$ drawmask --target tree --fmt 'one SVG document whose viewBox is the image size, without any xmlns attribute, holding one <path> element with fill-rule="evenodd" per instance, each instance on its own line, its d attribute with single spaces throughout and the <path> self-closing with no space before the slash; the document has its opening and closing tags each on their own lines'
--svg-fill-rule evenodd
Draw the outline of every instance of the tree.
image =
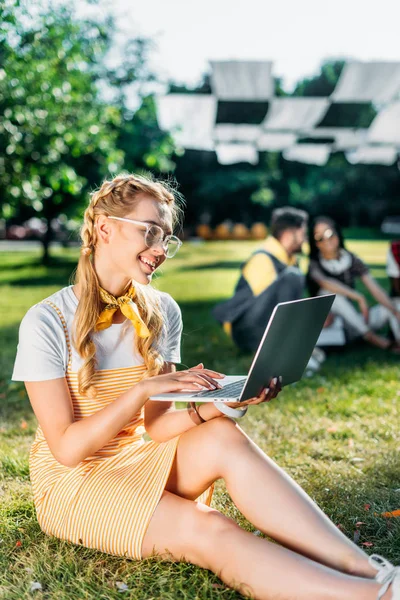
<svg viewBox="0 0 400 600">
<path fill-rule="evenodd" d="M 115 147 L 116 134 L 115 127 L 121 119 L 118 111 L 101 102 L 96 85 L 97 75 L 93 67 L 98 59 L 107 49 L 107 35 L 89 22 L 75 23 L 68 8 L 60 7 L 48 14 L 41 15 L 38 23 L 28 22 L 25 14 L 15 0 L 1 9 L 15 15 L 17 23 L 26 22 L 23 28 L 17 27 L 15 22 L 1 32 L 1 43 L 3 56 L 0 87 L 0 143 L 3 151 L 0 164 L 2 212 L 5 217 L 36 214 L 47 221 L 47 232 L 43 241 L 43 261 L 48 261 L 48 247 L 52 237 L 51 220 L 60 213 L 73 214 L 93 171 L 117 170 L 122 164 L 123 156 Z"/>
<path fill-rule="evenodd" d="M 116 67 L 108 67 L 107 56 L 114 43 L 116 25 L 110 16 L 100 23 L 89 19 L 75 20 L 72 6 L 51 6 L 33 19 L 17 0 L 0 0 L 0 49 L 1 57 L 0 82 L 0 212 L 5 218 L 26 219 L 35 215 L 47 221 L 47 232 L 43 241 L 43 262 L 49 261 L 48 249 L 53 234 L 50 221 L 58 215 L 77 216 L 84 205 L 87 192 L 103 178 L 123 169 L 154 166 L 164 171 L 172 168 L 168 158 L 173 148 L 171 141 L 158 129 L 149 98 L 136 113 L 126 108 L 126 88 L 153 80 L 145 68 L 149 44 L 144 38 L 127 39 L 121 54 L 123 58 Z M 108 103 L 104 98 L 104 88 L 113 91 L 113 99 Z M 136 91 L 140 103 L 140 90 Z"/>
<path fill-rule="evenodd" d="M 294 96 L 327 97 L 333 92 L 345 64 L 344 60 L 338 60 L 336 61 L 327 61 L 323 63 L 319 74 L 309 78 L 305 78 L 297 83 L 292 95 Z"/>
<path fill-rule="evenodd" d="M 117 146 L 124 154 L 124 166 L 130 172 L 150 169 L 159 176 L 174 171 L 176 165 L 171 158 L 175 150 L 175 144 L 171 136 L 160 130 L 157 121 L 155 104 L 153 95 L 149 94 L 141 98 L 140 107 L 132 114 L 121 107 L 124 117 L 118 127 Z"/>
</svg>

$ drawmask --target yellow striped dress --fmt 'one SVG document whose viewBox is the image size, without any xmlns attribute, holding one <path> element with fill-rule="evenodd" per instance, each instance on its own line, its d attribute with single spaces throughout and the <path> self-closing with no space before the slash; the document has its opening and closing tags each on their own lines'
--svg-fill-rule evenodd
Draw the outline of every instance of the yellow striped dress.
<svg viewBox="0 0 400 600">
<path fill-rule="evenodd" d="M 142 408 L 116 436 L 100 449 L 73 468 L 65 466 L 58 462 L 51 452 L 39 425 L 29 455 L 30 477 L 38 522 L 43 532 L 64 540 L 115 555 L 140 559 L 143 540 L 150 521 L 164 490 L 174 459 L 179 440 L 178 436 L 164 443 L 144 440 L 144 410 Z M 94 383 L 98 391 L 97 398 L 91 399 L 81 396 L 78 391 L 77 372 L 71 371 L 71 348 L 67 325 L 62 312 L 53 302 L 43 300 L 57 312 L 64 328 L 69 356 L 66 377 L 72 400 L 75 421 L 87 417 L 104 408 L 141 379 L 146 371 L 144 365 L 96 371 Z M 196 500 L 210 505 L 213 492 L 212 486 Z"/>
</svg>

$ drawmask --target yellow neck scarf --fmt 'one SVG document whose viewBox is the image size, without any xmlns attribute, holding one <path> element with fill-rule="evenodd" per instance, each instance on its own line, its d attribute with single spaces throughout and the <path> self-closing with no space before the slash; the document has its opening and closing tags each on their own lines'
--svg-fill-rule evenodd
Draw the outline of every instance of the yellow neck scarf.
<svg viewBox="0 0 400 600">
<path fill-rule="evenodd" d="M 146 325 L 140 316 L 137 306 L 133 301 L 136 292 L 134 287 L 132 284 L 125 295 L 116 298 L 111 294 L 99 286 L 100 298 L 106 305 L 99 317 L 94 331 L 99 331 L 108 328 L 112 323 L 113 314 L 119 309 L 132 323 L 138 336 L 142 338 L 149 337 L 150 333 Z"/>
</svg>

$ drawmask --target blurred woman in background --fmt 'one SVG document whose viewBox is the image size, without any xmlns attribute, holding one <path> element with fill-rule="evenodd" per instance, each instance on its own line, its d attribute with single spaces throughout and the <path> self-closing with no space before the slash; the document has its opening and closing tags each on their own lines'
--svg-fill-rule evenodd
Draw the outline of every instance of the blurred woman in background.
<svg viewBox="0 0 400 600">
<path fill-rule="evenodd" d="M 315 295 L 335 293 L 336 297 L 332 307 L 332 314 L 341 318 L 345 330 L 346 342 L 360 337 L 375 346 L 400 354 L 400 312 L 391 299 L 370 273 L 368 268 L 360 258 L 345 248 L 342 232 L 337 224 L 330 217 L 321 216 L 316 218 L 310 229 L 310 260 L 307 278 L 310 295 Z M 364 295 L 355 289 L 358 279 L 362 282 L 378 304 L 370 308 Z M 376 333 L 386 324 L 390 325 L 394 341 Z M 354 306 L 352 301 L 356 302 L 358 309 Z"/>
</svg>

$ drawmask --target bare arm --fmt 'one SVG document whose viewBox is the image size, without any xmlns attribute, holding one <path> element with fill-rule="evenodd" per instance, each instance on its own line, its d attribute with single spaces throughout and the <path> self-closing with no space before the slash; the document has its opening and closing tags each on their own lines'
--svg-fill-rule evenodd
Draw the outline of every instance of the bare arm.
<svg viewBox="0 0 400 600">
<path fill-rule="evenodd" d="M 357 302 L 361 312 L 366 322 L 368 322 L 368 305 L 364 296 L 360 293 L 348 286 L 332 278 L 326 277 L 317 267 L 313 267 L 311 275 L 314 280 L 318 282 L 321 288 L 325 289 L 336 294 L 341 294 L 341 295 Z"/>
<path fill-rule="evenodd" d="M 197 424 L 190 416 L 186 408 L 182 409 L 175 409 L 173 402 L 158 401 L 148 401 L 145 406 L 145 428 L 150 437 L 155 441 L 160 443 L 167 441 L 188 430 L 197 426 Z M 211 403 L 206 403 L 197 408 L 202 418 L 207 421 L 217 417 L 225 416 Z M 162 373 L 176 372 L 176 366 L 172 363 L 166 363 Z"/>
<path fill-rule="evenodd" d="M 383 289 L 371 275 L 366 274 L 361 277 L 364 284 L 370 292 L 377 302 L 388 308 L 393 314 L 397 314 L 397 311 L 390 298 Z"/>
<path fill-rule="evenodd" d="M 24 382 L 33 409 L 51 451 L 56 460 L 62 464 L 72 468 L 76 466 L 87 457 L 92 455 L 117 435 L 120 430 L 139 412 L 147 399 L 140 383 L 131 388 L 107 406 L 88 417 L 75 421 L 73 415 L 73 407 L 67 383 L 65 377 L 53 380 L 34 382 Z"/>
<path fill-rule="evenodd" d="M 354 300 L 359 301 L 361 295 L 357 291 L 346 285 L 338 281 L 333 278 L 328 278 L 321 272 L 317 269 L 313 269 L 312 276 L 315 281 L 319 284 L 321 288 L 325 289 L 333 293 L 340 294 L 350 299 Z"/>
<path fill-rule="evenodd" d="M 52 380 L 24 382 L 33 409 L 51 451 L 56 460 L 66 466 L 73 468 L 86 458 L 92 455 L 115 437 L 124 426 L 142 409 L 149 397 L 157 393 L 178 392 L 184 389 L 199 391 L 201 384 L 210 389 L 216 387 L 211 383 L 210 370 L 200 376 L 197 372 L 180 371 L 179 373 L 172 372 L 142 380 L 129 389 L 104 408 L 87 417 L 74 421 L 72 400 L 65 377 Z M 186 429 L 181 428 L 177 433 L 173 430 L 169 437 L 161 436 L 160 441 L 171 438 Z M 184 415 L 193 424 L 188 415 Z"/>
</svg>

